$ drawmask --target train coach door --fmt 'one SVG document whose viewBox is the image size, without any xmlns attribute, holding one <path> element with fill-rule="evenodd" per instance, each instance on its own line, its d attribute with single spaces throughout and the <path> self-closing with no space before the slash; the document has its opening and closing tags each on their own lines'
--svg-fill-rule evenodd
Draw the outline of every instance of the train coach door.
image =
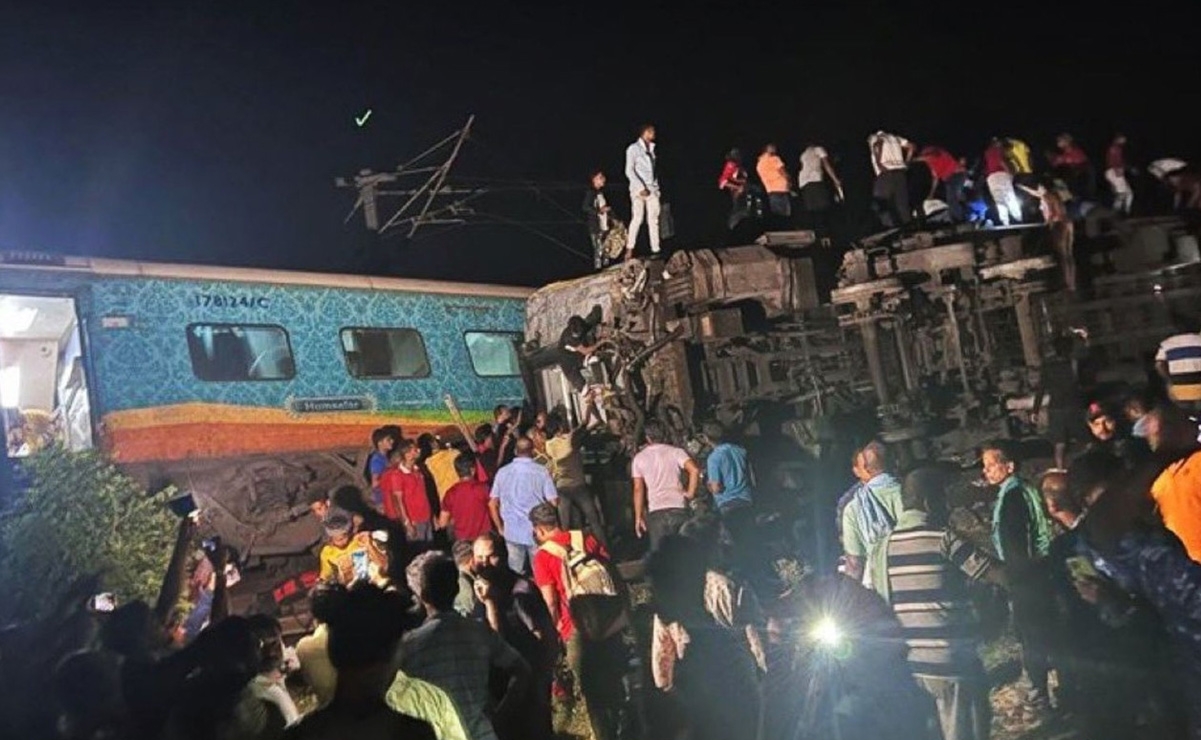
<svg viewBox="0 0 1201 740">
<path fill-rule="evenodd" d="M 23 295 L 0 291 L 0 404 L 6 441 L 6 464 L 26 456 L 57 442 L 74 451 L 93 447 L 90 397 L 84 365 L 83 343 L 74 298 L 62 296 Z"/>
</svg>

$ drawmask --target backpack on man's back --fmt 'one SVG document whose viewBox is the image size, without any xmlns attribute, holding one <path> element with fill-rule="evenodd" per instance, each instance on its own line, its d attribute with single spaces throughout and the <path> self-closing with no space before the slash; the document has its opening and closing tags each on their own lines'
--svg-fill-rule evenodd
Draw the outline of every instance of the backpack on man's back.
<svg viewBox="0 0 1201 740">
<path fill-rule="evenodd" d="M 577 629 L 586 640 L 602 640 L 614 635 L 628 624 L 626 591 L 624 583 L 614 567 L 607 560 L 587 551 L 584 532 L 577 530 L 569 530 L 570 541 L 567 547 L 555 542 L 544 542 L 540 548 L 561 559 L 567 606 Z"/>
</svg>

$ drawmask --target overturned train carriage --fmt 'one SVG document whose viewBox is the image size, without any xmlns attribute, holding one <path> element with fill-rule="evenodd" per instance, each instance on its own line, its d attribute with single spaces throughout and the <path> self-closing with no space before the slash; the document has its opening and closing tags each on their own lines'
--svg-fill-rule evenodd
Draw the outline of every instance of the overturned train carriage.
<svg viewBox="0 0 1201 740">
<path fill-rule="evenodd" d="M 1170 217 L 1097 224 L 1077 244 L 1078 261 L 1091 263 L 1092 286 L 1080 295 L 1065 292 L 1043 226 L 984 231 L 959 227 L 884 233 L 857 243 L 845 253 L 828 295 L 820 288 L 814 257 L 822 257 L 809 232 L 766 235 L 753 245 L 674 253 L 668 263 L 631 261 L 582 278 L 546 286 L 528 298 L 526 316 L 527 355 L 536 392 L 548 407 L 562 405 L 578 416 L 581 403 L 546 349 L 555 346 L 569 318 L 599 306 L 603 319 L 597 330 L 609 390 L 605 393 L 606 421 L 627 450 L 633 448 L 643 418 L 661 417 L 683 441 L 699 421 L 714 417 L 766 435 L 784 434 L 815 454 L 830 437 L 877 434 L 910 454 L 956 457 L 985 437 L 1006 433 L 1010 407 L 1037 387 L 1039 367 L 1054 335 L 1076 329 L 1109 367 L 1139 367 L 1182 313 L 1196 315 L 1201 283 L 1194 230 Z"/>
<path fill-rule="evenodd" d="M 661 415 L 682 430 L 697 412 L 726 404 L 791 395 L 793 384 L 780 376 L 791 371 L 780 362 L 790 359 L 784 345 L 789 341 L 780 330 L 768 332 L 768 327 L 819 306 L 810 260 L 778 255 L 759 245 L 678 253 L 668 267 L 674 277 L 666 279 L 643 262 L 632 261 L 594 275 L 551 285 L 536 292 L 527 303 L 526 342 L 535 347 L 554 346 L 572 315 L 584 315 L 599 305 L 603 319 L 598 334 L 608 382 L 619 391 L 608 395 L 606 409 L 617 414 L 610 424 L 619 434 L 631 432 L 629 411 L 650 411 Z M 549 408 L 564 405 L 578 417 L 581 404 L 554 362 L 535 362 L 535 389 Z M 771 347 L 755 346 L 754 341 L 770 341 Z"/>
</svg>

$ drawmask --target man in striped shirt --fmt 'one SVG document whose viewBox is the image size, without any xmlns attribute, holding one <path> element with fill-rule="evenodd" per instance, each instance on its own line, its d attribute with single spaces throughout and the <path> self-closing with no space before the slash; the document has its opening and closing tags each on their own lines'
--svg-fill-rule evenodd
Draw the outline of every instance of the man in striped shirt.
<svg viewBox="0 0 1201 740">
<path fill-rule="evenodd" d="M 1169 394 L 1172 400 L 1183 408 L 1192 411 L 1201 410 L 1201 333 L 1181 333 L 1167 338 L 1160 344 L 1155 358 L 1157 371 L 1167 381 Z"/>
<path fill-rule="evenodd" d="M 976 649 L 977 618 L 966 589 L 967 583 L 983 579 L 996 580 L 1001 575 L 988 556 L 941 524 L 943 509 L 943 475 L 933 468 L 919 468 L 906 476 L 901 491 L 903 509 L 895 527 L 882 545 L 880 571 L 888 575 L 876 579 L 876 589 L 890 603 L 903 629 L 908 649 L 908 662 L 917 682 L 935 699 L 944 740 L 988 740 L 991 710 L 986 677 Z"/>
</svg>

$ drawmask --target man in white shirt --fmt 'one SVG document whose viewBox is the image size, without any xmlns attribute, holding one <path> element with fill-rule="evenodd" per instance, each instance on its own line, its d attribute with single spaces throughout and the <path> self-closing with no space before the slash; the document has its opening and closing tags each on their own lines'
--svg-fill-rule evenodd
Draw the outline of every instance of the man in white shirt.
<svg viewBox="0 0 1201 740">
<path fill-rule="evenodd" d="M 647 225 L 651 251 L 657 255 L 660 251 L 660 189 L 656 170 L 655 129 L 653 125 L 643 125 L 638 139 L 627 147 L 625 158 L 625 173 L 628 180 L 631 202 L 631 218 L 627 233 L 626 260 L 632 258 L 638 234 L 645 219 Z"/>
<path fill-rule="evenodd" d="M 912 142 L 902 137 L 880 130 L 868 137 L 868 142 L 875 179 L 873 186 L 873 199 L 878 218 L 885 228 L 893 228 L 907 223 L 912 219 L 908 194 L 907 167 L 915 148 Z"/>
<path fill-rule="evenodd" d="M 699 485 L 700 475 L 699 467 L 683 449 L 665 443 L 666 433 L 661 423 L 651 419 L 645 426 L 644 434 L 648 444 L 636 454 L 632 462 L 633 496 L 636 536 L 641 537 L 647 533 L 651 551 L 655 550 L 665 537 L 677 533 L 689 517 L 688 502 L 694 498 Z M 685 488 L 680 484 L 681 471 L 687 472 L 688 483 Z"/>
<path fill-rule="evenodd" d="M 835 201 L 842 202 L 844 198 L 842 184 L 831 163 L 827 151 L 820 145 L 810 144 L 805 147 L 799 158 L 800 168 L 797 177 L 797 185 L 802 209 L 806 215 L 806 226 L 823 231 L 828 227 L 826 214 L 831 205 L 831 185 Z M 828 177 L 829 184 L 825 183 Z"/>
</svg>

